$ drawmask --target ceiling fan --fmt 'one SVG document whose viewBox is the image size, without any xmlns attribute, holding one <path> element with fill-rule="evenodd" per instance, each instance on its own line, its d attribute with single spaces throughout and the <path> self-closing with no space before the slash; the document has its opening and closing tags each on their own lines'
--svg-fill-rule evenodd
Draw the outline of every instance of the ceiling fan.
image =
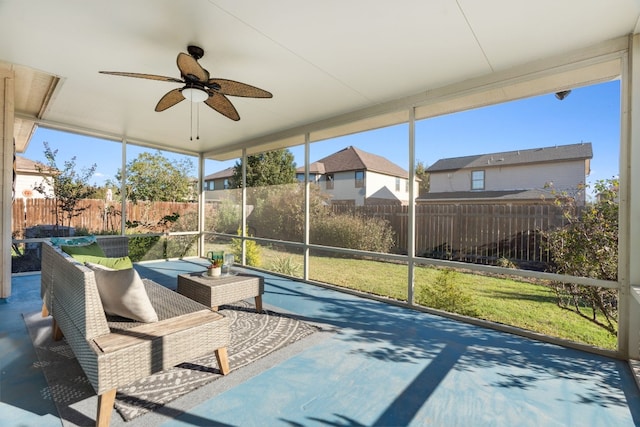
<svg viewBox="0 0 640 427">
<path fill-rule="evenodd" d="M 232 120 L 237 121 L 241 118 L 227 96 L 232 96 L 258 98 L 272 98 L 272 93 L 247 84 L 227 79 L 211 78 L 209 72 L 199 64 L 198 60 L 204 56 L 204 50 L 197 46 L 188 46 L 188 54 L 182 52 L 177 55 L 177 66 L 181 74 L 181 79 L 170 77 L 149 74 L 106 71 L 98 71 L 104 74 L 132 77 L 171 82 L 185 84 L 182 88 L 173 89 L 164 95 L 156 105 L 155 111 L 163 111 L 177 104 L 185 99 L 195 102 L 202 102 Z"/>
</svg>

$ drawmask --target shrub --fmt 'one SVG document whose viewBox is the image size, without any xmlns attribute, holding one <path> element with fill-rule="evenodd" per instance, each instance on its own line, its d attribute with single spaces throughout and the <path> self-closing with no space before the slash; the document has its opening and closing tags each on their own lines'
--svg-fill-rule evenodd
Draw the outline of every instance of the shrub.
<svg viewBox="0 0 640 427">
<path fill-rule="evenodd" d="M 292 184 L 256 189 L 252 189 L 255 196 L 255 207 L 249 218 L 251 226 L 257 231 L 257 235 L 267 238 L 300 242 L 302 240 L 304 225 L 304 201 L 302 189 L 298 184 Z"/>
<path fill-rule="evenodd" d="M 256 230 L 256 236 L 274 239 L 301 242 L 304 235 L 304 187 L 301 183 L 275 186 L 254 188 L 250 189 L 254 203 L 254 209 L 248 219 L 252 228 Z M 310 186 L 310 214 L 312 223 L 329 214 L 326 208 L 327 195 L 322 193 L 318 186 Z"/>
<path fill-rule="evenodd" d="M 159 242 L 161 237 L 157 236 L 145 236 L 143 237 L 131 237 L 129 240 L 129 256 L 132 261 L 136 262 L 144 260 L 161 259 L 163 250 L 162 246 Z"/>
<path fill-rule="evenodd" d="M 317 219 L 312 224 L 310 232 L 310 243 L 322 245 L 341 247 L 360 250 L 386 253 L 390 252 L 394 245 L 395 237 L 393 230 L 387 221 L 383 219 L 349 215 L 347 214 L 340 214 Z"/>
<path fill-rule="evenodd" d="M 619 209 L 617 198 L 619 184 L 617 179 L 597 181 L 594 188 L 599 197 L 597 201 L 581 209 L 575 205 L 575 199 L 564 194 L 556 194 L 556 204 L 562 206 L 567 223 L 565 227 L 547 232 L 545 237 L 550 255 L 553 262 L 553 272 L 574 276 L 585 277 L 616 281 L 618 266 L 618 217 Z M 557 302 L 560 307 L 570 309 L 585 318 L 604 328 L 613 334 L 617 334 L 618 298 L 617 291 L 613 289 L 562 283 L 557 282 L 552 285 L 557 297 Z"/>
<path fill-rule="evenodd" d="M 169 246 L 167 239 L 159 236 L 141 236 L 139 237 L 133 237 L 129 239 L 129 256 L 132 261 L 163 259 L 179 256 L 176 254 L 171 255 L 168 250 Z M 160 220 L 155 223 L 151 223 L 146 221 L 127 221 L 126 224 L 127 229 L 125 234 L 135 234 L 165 232 L 180 219 L 181 215 L 175 212 L 171 214 L 163 216 Z M 149 214 L 151 204 L 145 204 L 145 218 Z"/>
<path fill-rule="evenodd" d="M 165 246 L 165 258 L 182 258 L 188 255 L 195 255 L 198 247 L 196 246 L 198 239 L 197 235 L 174 235 L 167 239 Z M 171 227 L 171 231 L 177 232 L 192 231 L 198 231 L 198 212 L 195 210 L 189 210 L 180 215 Z M 208 220 L 205 217 L 205 222 Z"/>
<path fill-rule="evenodd" d="M 496 264 L 499 267 L 515 269 L 517 266 L 513 261 L 505 257 L 501 257 L 497 259 Z"/>
<path fill-rule="evenodd" d="M 472 298 L 458 282 L 458 273 L 450 269 L 446 269 L 439 272 L 433 284 L 428 284 L 420 287 L 416 295 L 416 302 L 421 305 L 453 313 L 471 316 L 477 316 L 477 312 L 473 306 Z"/>
<path fill-rule="evenodd" d="M 237 230 L 238 226 L 241 222 L 241 206 L 229 199 L 224 199 L 215 208 L 214 220 L 211 225 L 207 224 L 205 226 L 207 230 L 213 229 L 218 232 L 230 234 Z"/>
<path fill-rule="evenodd" d="M 259 267 L 261 264 L 261 248 L 255 241 L 251 240 L 247 240 L 245 244 L 246 265 L 251 266 Z M 242 239 L 237 239 L 235 238 L 231 240 L 231 245 L 232 252 L 237 260 L 242 259 Z M 239 229 L 237 235 L 241 235 L 241 231 Z"/>
<path fill-rule="evenodd" d="M 130 237 L 129 242 L 129 256 L 133 262 L 151 260 L 174 258 L 181 258 L 191 255 L 195 255 L 197 236 L 193 235 L 185 235 L 181 236 L 172 236 L 169 238 L 157 236 Z"/>
<path fill-rule="evenodd" d="M 197 247 L 198 235 L 176 235 L 166 239 L 165 254 L 165 258 L 183 258 L 187 256 L 195 256 L 197 253 Z"/>
<path fill-rule="evenodd" d="M 269 270 L 278 273 L 294 277 L 299 277 L 301 276 L 300 272 L 301 268 L 300 264 L 294 262 L 292 257 L 277 256 L 272 262 L 270 266 Z"/>
</svg>

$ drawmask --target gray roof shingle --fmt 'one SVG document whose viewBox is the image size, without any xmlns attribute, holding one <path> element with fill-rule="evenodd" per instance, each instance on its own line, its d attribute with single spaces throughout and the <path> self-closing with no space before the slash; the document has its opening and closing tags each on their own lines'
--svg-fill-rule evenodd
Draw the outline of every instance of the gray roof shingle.
<svg viewBox="0 0 640 427">
<path fill-rule="evenodd" d="M 206 176 L 204 177 L 204 181 L 208 181 L 212 180 L 225 178 L 229 178 L 233 176 L 234 170 L 235 167 L 230 167 L 225 169 Z"/>
<path fill-rule="evenodd" d="M 325 169 L 324 164 L 318 162 L 314 162 L 309 164 L 309 172 L 312 174 L 323 174 L 326 172 Z M 305 172 L 305 168 L 304 166 L 296 168 L 296 173 L 303 173 Z"/>
<path fill-rule="evenodd" d="M 484 154 L 452 158 L 440 159 L 427 169 L 427 172 L 436 172 L 456 170 L 470 168 L 485 168 L 493 166 L 498 166 L 560 161 L 567 160 L 592 159 L 593 155 L 592 146 L 589 142 L 576 144 L 530 149 Z"/>
<path fill-rule="evenodd" d="M 366 170 L 397 177 L 408 178 L 408 172 L 394 163 L 381 156 L 366 152 L 355 147 L 350 146 L 317 161 L 313 163 L 316 169 L 321 170 L 317 164 L 324 164 L 324 173 L 331 173 L 361 170 Z M 304 167 L 296 169 L 298 173 L 304 172 Z"/>
</svg>

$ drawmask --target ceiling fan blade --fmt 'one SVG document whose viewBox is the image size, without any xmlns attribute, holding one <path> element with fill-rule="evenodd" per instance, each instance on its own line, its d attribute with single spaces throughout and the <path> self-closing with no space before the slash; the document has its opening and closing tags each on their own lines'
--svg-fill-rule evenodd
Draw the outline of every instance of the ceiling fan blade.
<svg viewBox="0 0 640 427">
<path fill-rule="evenodd" d="M 241 97 L 264 98 L 272 98 L 273 95 L 269 92 L 259 88 L 243 83 L 236 81 L 225 79 L 209 79 L 206 85 L 210 87 L 218 85 L 221 88 L 216 90 L 221 94 Z"/>
<path fill-rule="evenodd" d="M 185 99 L 180 90 L 181 89 L 174 89 L 169 92 L 162 97 L 159 101 L 155 108 L 155 111 L 159 112 L 164 110 L 175 105 Z"/>
<path fill-rule="evenodd" d="M 195 58 L 187 54 L 180 52 L 177 58 L 177 65 L 183 77 L 187 80 L 194 80 L 198 81 L 202 83 L 206 83 L 209 78 L 209 72 L 200 65 Z"/>
<path fill-rule="evenodd" d="M 99 73 L 111 75 L 140 78 L 154 80 L 171 82 L 180 83 L 185 83 L 183 80 L 170 77 L 149 74 L 139 73 L 120 72 L 104 71 L 99 71 Z"/>
<path fill-rule="evenodd" d="M 205 104 L 232 120 L 237 121 L 241 118 L 240 117 L 237 111 L 230 101 L 223 94 L 217 93 L 213 93 L 205 102 Z"/>
</svg>

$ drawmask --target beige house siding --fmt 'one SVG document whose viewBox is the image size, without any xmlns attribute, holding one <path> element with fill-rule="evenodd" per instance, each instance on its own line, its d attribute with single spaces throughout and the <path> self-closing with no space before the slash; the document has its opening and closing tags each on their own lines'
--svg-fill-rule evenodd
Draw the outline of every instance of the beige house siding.
<svg viewBox="0 0 640 427">
<path fill-rule="evenodd" d="M 322 176 L 318 182 L 322 191 L 330 195 L 333 204 L 351 204 L 357 206 L 363 206 L 370 203 L 385 204 L 408 204 L 408 172 L 384 157 L 364 151 L 356 147 L 350 146 L 311 164 L 309 170 L 315 177 Z M 365 176 L 361 186 L 356 186 L 356 172 Z M 304 168 L 297 168 L 298 180 L 303 176 Z M 401 183 L 398 189 L 396 185 L 397 179 Z M 417 181 L 414 188 L 418 188 Z"/>
<path fill-rule="evenodd" d="M 343 172 L 337 172 L 333 174 L 333 189 L 327 187 L 327 181 L 325 178 L 322 182 L 322 189 L 331 196 L 332 200 L 338 201 L 349 200 L 353 200 L 356 206 L 363 206 L 365 198 L 368 174 L 365 175 L 365 187 L 359 188 L 355 188 L 355 171 L 347 171 Z"/>
<path fill-rule="evenodd" d="M 386 187 L 387 190 L 404 205 L 408 204 L 409 198 L 409 180 L 406 178 L 392 176 L 380 174 L 373 172 L 367 172 L 366 195 L 367 198 L 378 198 L 381 190 Z M 414 183 L 414 195 L 417 196 L 419 189 L 419 181 L 415 180 Z M 399 189 L 397 189 L 397 180 L 399 180 Z"/>
<path fill-rule="evenodd" d="M 553 163 L 543 163 L 512 166 L 489 166 L 485 168 L 462 169 L 455 171 L 432 172 L 430 176 L 430 193 L 471 191 L 471 172 L 483 170 L 485 174 L 483 191 L 521 190 L 551 188 L 557 191 L 566 191 L 573 195 L 577 193 L 579 187 L 585 183 L 585 160 L 573 160 Z"/>
<path fill-rule="evenodd" d="M 16 156 L 15 198 L 38 198 L 53 197 L 53 187 L 45 180 L 45 176 L 51 176 L 51 172 L 48 172 L 48 168 L 44 165 L 40 163 L 21 156 Z M 40 185 L 44 188 L 45 194 L 34 190 L 35 187 Z"/>
<path fill-rule="evenodd" d="M 230 167 L 225 169 L 209 175 L 205 176 L 203 180 L 203 184 L 204 190 L 208 192 L 211 191 L 225 190 L 225 181 L 228 185 L 234 173 L 234 167 Z"/>
<path fill-rule="evenodd" d="M 379 204 L 386 199 L 391 204 L 408 204 L 409 196 L 407 184 L 407 179 L 378 173 L 369 171 L 365 171 L 364 187 L 356 188 L 355 181 L 355 171 L 335 172 L 333 189 L 327 189 L 327 179 L 321 180 L 321 188 L 331 196 L 331 200 L 335 203 L 344 203 L 348 201 L 352 202 L 356 206 L 362 206 L 367 204 L 367 199 L 375 198 Z M 396 191 L 396 178 L 400 179 L 400 191 Z M 418 182 L 416 182 L 414 188 L 415 193 L 417 196 L 418 186 Z"/>
<path fill-rule="evenodd" d="M 16 177 L 15 188 L 15 198 L 44 198 L 46 195 L 34 190 L 34 187 L 42 183 L 49 196 L 53 196 L 53 190 L 51 186 L 43 180 L 42 176 L 38 175 L 24 174 L 17 173 Z"/>
</svg>

